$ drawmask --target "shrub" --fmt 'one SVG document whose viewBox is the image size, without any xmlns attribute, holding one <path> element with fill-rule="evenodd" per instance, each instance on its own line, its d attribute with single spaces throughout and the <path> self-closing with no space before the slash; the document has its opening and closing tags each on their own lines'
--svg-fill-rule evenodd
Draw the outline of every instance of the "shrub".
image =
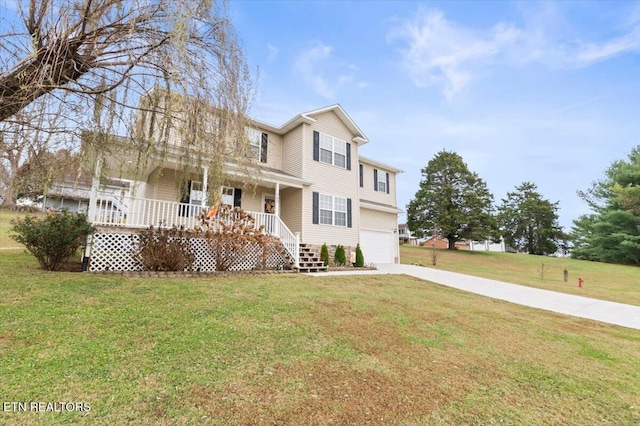
<svg viewBox="0 0 640 426">
<path fill-rule="evenodd" d="M 335 252 L 334 257 L 334 263 L 338 266 L 344 266 L 346 263 L 346 255 L 344 247 L 342 245 L 338 245 Z"/>
<path fill-rule="evenodd" d="M 86 214 L 70 213 L 65 210 L 60 212 L 49 213 L 43 216 L 27 216 L 23 219 L 11 220 L 12 230 L 16 235 L 10 235 L 14 240 L 24 245 L 28 251 L 36 257 L 42 269 L 52 271 L 60 270 L 64 262 L 77 252 L 86 242 L 86 238 L 95 229 L 88 222 Z"/>
<path fill-rule="evenodd" d="M 321 252 L 320 255 L 321 259 L 324 263 L 325 267 L 329 265 L 329 252 L 326 243 L 324 243 L 321 248 Z"/>
<path fill-rule="evenodd" d="M 361 249 L 359 243 L 358 243 L 356 247 L 356 261 L 354 265 L 356 267 L 364 267 L 364 257 Z"/>
<path fill-rule="evenodd" d="M 153 271 L 182 271 L 191 266 L 195 259 L 188 236 L 185 231 L 174 228 L 169 229 L 155 228 L 153 226 L 148 229 L 144 230 L 139 233 L 139 244 L 134 254 L 134 258 L 143 265 L 144 270 Z"/>
<path fill-rule="evenodd" d="M 210 220 L 203 215 L 201 225 L 192 231 L 197 235 L 202 236 L 211 248 L 216 264 L 216 271 L 227 271 L 239 265 L 244 265 L 253 253 L 259 250 L 259 258 L 254 268 L 267 268 L 267 261 L 270 254 L 277 252 L 284 256 L 283 246 L 277 237 L 265 234 L 264 225 L 256 226 L 255 218 L 250 214 L 239 207 L 223 206 L 220 211 L 218 218 Z"/>
</svg>

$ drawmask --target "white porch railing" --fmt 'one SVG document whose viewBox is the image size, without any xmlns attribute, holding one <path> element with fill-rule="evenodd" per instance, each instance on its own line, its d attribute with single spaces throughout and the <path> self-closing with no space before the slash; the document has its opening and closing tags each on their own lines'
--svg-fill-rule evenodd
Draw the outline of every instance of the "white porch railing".
<svg viewBox="0 0 640 426">
<path fill-rule="evenodd" d="M 168 228 L 173 227 L 192 228 L 201 223 L 199 216 L 204 211 L 208 211 L 210 207 L 175 202 L 132 197 L 117 197 L 110 193 L 98 193 L 98 197 L 95 203 L 95 209 L 89 220 L 95 225 L 134 228 L 146 228 L 150 226 Z M 263 225 L 266 234 L 278 237 L 293 260 L 296 268 L 299 264 L 299 234 L 292 233 L 280 218 L 273 214 L 247 211 L 255 220 L 256 229 Z"/>
<path fill-rule="evenodd" d="M 282 242 L 285 248 L 294 261 L 295 267 L 299 266 L 299 234 L 295 234 L 291 232 L 281 219 L 281 218 L 273 214 L 254 212 L 248 212 L 255 220 L 255 226 L 259 228 L 260 226 L 264 225 L 265 233 L 278 237 Z"/>
</svg>

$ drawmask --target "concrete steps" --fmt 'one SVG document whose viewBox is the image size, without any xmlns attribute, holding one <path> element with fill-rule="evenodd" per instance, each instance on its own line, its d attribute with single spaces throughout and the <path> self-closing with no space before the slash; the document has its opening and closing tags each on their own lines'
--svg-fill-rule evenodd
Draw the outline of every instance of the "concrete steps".
<svg viewBox="0 0 640 426">
<path fill-rule="evenodd" d="M 325 266 L 323 261 L 319 258 L 318 254 L 313 251 L 312 248 L 303 243 L 300 244 L 299 261 L 299 265 L 298 272 L 302 273 L 321 272 L 326 272 L 328 268 Z"/>
</svg>

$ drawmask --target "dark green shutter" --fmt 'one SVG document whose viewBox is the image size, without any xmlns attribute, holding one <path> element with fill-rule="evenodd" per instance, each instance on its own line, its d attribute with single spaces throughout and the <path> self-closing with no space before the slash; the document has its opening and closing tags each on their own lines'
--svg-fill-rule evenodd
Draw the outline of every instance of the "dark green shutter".
<svg viewBox="0 0 640 426">
<path fill-rule="evenodd" d="M 313 131 L 313 160 L 315 161 L 319 161 L 320 159 L 320 149 L 319 132 L 315 131 Z"/>
<path fill-rule="evenodd" d="M 315 224 L 319 224 L 319 193 L 317 192 L 313 192 L 313 199 L 312 208 L 313 212 L 312 217 L 312 223 Z"/>
<path fill-rule="evenodd" d="M 262 133 L 261 145 L 260 162 L 265 163 L 267 162 L 268 142 L 268 134 L 264 133 Z"/>
<path fill-rule="evenodd" d="M 351 170 L 351 145 L 350 143 L 346 143 L 346 166 L 347 170 Z"/>
<path fill-rule="evenodd" d="M 389 173 L 386 173 L 386 193 L 388 194 L 390 193 L 389 184 Z"/>
<path fill-rule="evenodd" d="M 352 228 L 352 200 L 349 198 L 347 198 L 347 227 Z"/>
<path fill-rule="evenodd" d="M 361 163 L 359 166 L 359 186 L 362 187 L 363 187 L 363 166 Z"/>
<path fill-rule="evenodd" d="M 234 191 L 234 207 L 241 207 L 242 190 L 238 188 L 235 188 Z"/>
<path fill-rule="evenodd" d="M 374 169 L 374 191 L 378 191 L 378 170 L 376 169 Z"/>
</svg>

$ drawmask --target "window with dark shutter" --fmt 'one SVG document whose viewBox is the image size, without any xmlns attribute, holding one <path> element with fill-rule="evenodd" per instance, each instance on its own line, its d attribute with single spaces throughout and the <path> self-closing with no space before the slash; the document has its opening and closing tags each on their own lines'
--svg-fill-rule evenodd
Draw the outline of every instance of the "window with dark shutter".
<svg viewBox="0 0 640 426">
<path fill-rule="evenodd" d="M 389 174 L 387 173 L 381 172 L 374 168 L 374 190 L 376 191 L 389 193 Z"/>
</svg>

